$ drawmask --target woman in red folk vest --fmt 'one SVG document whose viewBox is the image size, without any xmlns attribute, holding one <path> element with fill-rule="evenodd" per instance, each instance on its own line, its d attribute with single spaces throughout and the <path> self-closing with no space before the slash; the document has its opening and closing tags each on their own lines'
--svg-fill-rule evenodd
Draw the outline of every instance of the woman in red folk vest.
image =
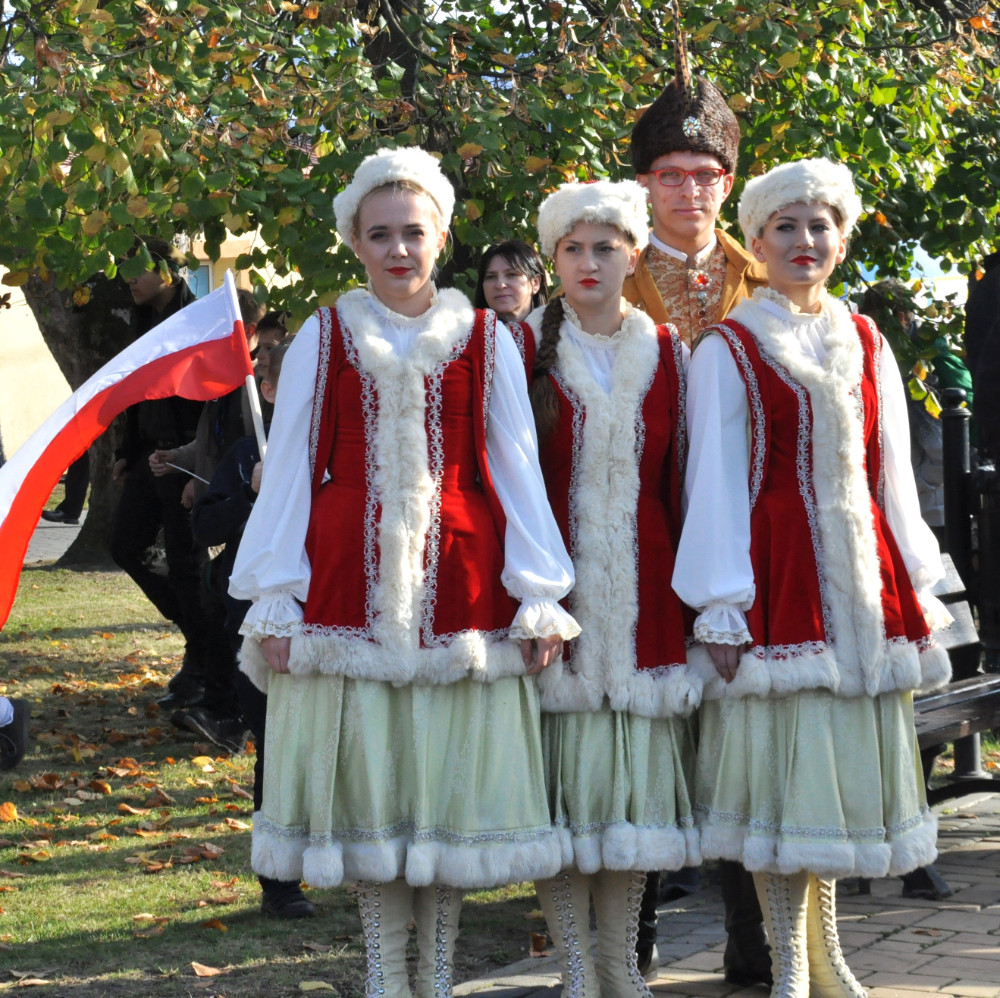
<svg viewBox="0 0 1000 998">
<path fill-rule="evenodd" d="M 949 677 L 948 655 L 931 638 L 928 627 L 946 622 L 947 614 L 927 589 L 944 574 L 936 542 L 922 520 L 911 470 L 904 393 L 895 362 L 879 331 L 824 290 L 862 209 L 849 169 L 822 158 L 784 164 L 747 183 L 738 212 L 748 247 L 768 268 L 770 284 L 736 307 L 722 324 L 709 329 L 694 350 L 688 380 L 691 447 L 687 472 L 687 514 L 674 574 L 674 588 L 699 614 L 693 628 L 705 677 L 695 795 L 703 855 L 740 861 L 753 873 L 772 947 L 775 997 L 858 998 L 865 993 L 844 962 L 836 930 L 834 879 L 900 874 L 934 860 L 937 823 L 926 805 L 913 723 L 912 690 L 937 687 Z"/>
<path fill-rule="evenodd" d="M 560 868 L 561 850 L 546 807 L 535 679 L 579 627 L 557 603 L 573 585 L 572 568 L 544 494 L 520 355 L 505 327 L 454 290 L 436 290 L 432 275 L 454 206 L 454 190 L 430 154 L 411 147 L 368 156 L 334 204 L 338 233 L 364 264 L 370 284 L 340 296 L 335 309 L 322 308 L 303 326 L 284 363 L 261 488 L 236 561 L 231 592 L 255 601 L 244 622 L 243 669 L 269 692 L 264 800 L 253 826 L 253 867 L 278 880 L 302 877 L 317 887 L 355 881 L 367 949 L 368 993 L 400 998 L 410 994 L 405 958 L 409 921 L 415 918 L 420 954 L 415 993 L 423 998 L 449 995 L 461 891 L 552 875 Z"/>
<path fill-rule="evenodd" d="M 631 998 L 650 994 L 636 966 L 637 919 L 647 870 L 671 870 L 701 862 L 687 786 L 694 762 L 693 739 L 686 719 L 700 701 L 701 680 L 691 676 L 686 662 L 685 611 L 669 585 L 680 527 L 682 470 L 685 447 L 684 373 L 687 351 L 673 326 L 658 326 L 620 297 L 623 284 L 648 238 L 646 193 L 635 181 L 564 185 L 542 202 L 537 223 L 543 252 L 552 258 L 565 295 L 527 318 L 538 344 L 531 393 L 548 496 L 573 560 L 577 581 L 567 603 L 583 632 L 565 647 L 563 659 L 540 676 L 547 775 L 553 817 L 565 840 L 566 871 L 535 884 L 561 960 L 564 992 L 570 998 Z M 590 953 L 589 910 L 592 896 L 597 916 L 598 948 L 596 964 Z"/>
</svg>

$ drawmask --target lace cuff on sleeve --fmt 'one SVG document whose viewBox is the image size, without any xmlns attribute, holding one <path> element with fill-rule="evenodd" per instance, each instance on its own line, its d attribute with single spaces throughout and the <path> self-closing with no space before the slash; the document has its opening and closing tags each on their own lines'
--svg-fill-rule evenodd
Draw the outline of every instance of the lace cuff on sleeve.
<svg viewBox="0 0 1000 998">
<path fill-rule="evenodd" d="M 512 640 L 532 639 L 559 636 L 565 640 L 569 640 L 579 635 L 582 630 L 575 619 L 554 600 L 542 599 L 527 599 L 522 602 L 511 626 L 509 635 Z"/>
<path fill-rule="evenodd" d="M 916 590 L 916 594 L 928 626 L 932 631 L 946 628 L 955 620 L 947 608 L 937 597 L 933 595 L 929 587 Z"/>
<path fill-rule="evenodd" d="M 745 615 L 740 605 L 717 601 L 709 604 L 696 619 L 694 625 L 694 636 L 697 641 L 704 643 L 735 645 L 747 644 L 751 642 L 751 637 L 746 625 Z"/>
<path fill-rule="evenodd" d="M 299 631 L 303 617 L 302 607 L 288 591 L 272 595 L 264 595 L 253 603 L 239 629 L 240 634 L 259 640 L 265 636 L 288 637 Z"/>
</svg>

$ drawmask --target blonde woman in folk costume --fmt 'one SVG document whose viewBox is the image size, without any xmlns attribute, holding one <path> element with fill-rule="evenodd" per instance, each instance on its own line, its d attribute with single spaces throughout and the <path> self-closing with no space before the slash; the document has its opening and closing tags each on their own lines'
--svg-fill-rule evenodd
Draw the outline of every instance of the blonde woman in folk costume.
<svg viewBox="0 0 1000 998">
<path fill-rule="evenodd" d="M 756 258 L 767 264 L 771 284 L 740 304 L 695 347 L 688 377 L 691 447 L 687 475 L 687 514 L 674 574 L 674 589 L 698 612 L 694 632 L 705 648 L 691 652 L 706 673 L 696 783 L 696 808 L 704 856 L 741 860 L 753 874 L 772 945 L 773 995 L 788 998 L 858 998 L 865 993 L 844 962 L 836 930 L 834 881 L 840 877 L 897 875 L 932 861 L 936 853 L 936 821 L 926 804 L 913 724 L 912 691 L 942 685 L 949 677 L 948 655 L 931 638 L 927 621 L 947 622 L 947 613 L 927 590 L 944 573 L 936 542 L 921 518 L 911 470 L 903 388 L 892 355 L 878 330 L 827 293 L 825 287 L 862 209 L 847 166 L 816 158 L 782 165 L 747 184 L 739 208 L 740 224 Z"/>
<path fill-rule="evenodd" d="M 531 314 L 526 323 L 537 346 L 531 391 L 548 494 L 576 569 L 577 582 L 566 603 L 583 630 L 566 648 L 563 659 L 540 676 L 548 787 L 554 819 L 564 838 L 567 869 L 559 877 L 536 881 L 536 888 L 561 960 L 564 994 L 571 998 L 633 998 L 650 994 L 636 965 L 637 917 L 647 869 L 675 869 L 700 862 L 687 780 L 694 761 L 694 742 L 686 719 L 700 701 L 701 680 L 691 676 L 686 663 L 685 610 L 668 587 L 680 527 L 682 470 L 685 447 L 684 368 L 688 352 L 672 326 L 659 326 L 620 297 L 624 278 L 633 269 L 648 232 L 645 192 L 637 183 L 566 184 L 543 201 L 537 218 L 542 250 L 552 259 L 565 295 Z M 589 908 L 593 896 L 598 932 L 596 963 L 590 955 Z"/>
<path fill-rule="evenodd" d="M 454 290 L 436 290 L 431 277 L 454 205 L 454 190 L 431 154 L 411 148 L 382 151 L 365 159 L 334 205 L 339 234 L 363 262 L 370 282 L 308 320 L 285 359 L 260 494 L 240 548 L 230 591 L 254 602 L 244 622 L 244 669 L 260 686 L 269 686 L 269 747 L 263 806 L 254 823 L 253 866 L 260 874 L 325 886 L 356 882 L 368 960 L 367 994 L 401 998 L 410 994 L 405 959 L 408 922 L 415 917 L 420 954 L 415 993 L 422 998 L 451 995 L 451 967 L 462 891 L 555 874 L 562 857 L 546 806 L 535 681 L 524 676 L 544 669 L 578 627 L 557 602 L 572 587 L 573 571 L 544 494 L 520 355 L 505 327 Z"/>
</svg>

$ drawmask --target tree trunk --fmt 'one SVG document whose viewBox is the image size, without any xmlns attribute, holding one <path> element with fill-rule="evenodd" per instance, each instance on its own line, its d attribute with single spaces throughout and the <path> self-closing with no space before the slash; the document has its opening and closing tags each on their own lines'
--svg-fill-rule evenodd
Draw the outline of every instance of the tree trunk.
<svg viewBox="0 0 1000 998">
<path fill-rule="evenodd" d="M 134 338 L 134 306 L 128 286 L 122 280 L 109 280 L 102 275 L 89 282 L 90 301 L 82 307 L 75 306 L 70 296 L 36 277 L 31 278 L 24 287 L 25 297 L 48 347 L 72 389 L 76 390 L 104 364 L 124 349 Z M 91 488 L 87 517 L 76 539 L 59 561 L 62 566 L 101 565 L 110 563 L 107 540 L 119 492 L 109 478 L 118 438 L 117 423 L 90 447 Z"/>
</svg>

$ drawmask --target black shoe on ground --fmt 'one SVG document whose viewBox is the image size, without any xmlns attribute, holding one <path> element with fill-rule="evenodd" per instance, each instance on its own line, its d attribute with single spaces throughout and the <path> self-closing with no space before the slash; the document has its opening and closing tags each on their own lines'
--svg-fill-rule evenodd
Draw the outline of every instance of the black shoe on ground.
<svg viewBox="0 0 1000 998">
<path fill-rule="evenodd" d="M 636 950 L 636 959 L 638 972 L 644 978 L 655 975 L 659 967 L 659 958 L 658 951 L 655 941 L 651 943 L 640 938 L 637 943 Z M 643 925 L 640 921 L 640 933 Z"/>
<path fill-rule="evenodd" d="M 294 882 L 289 883 L 279 882 L 274 886 L 263 891 L 261 905 L 261 913 L 267 916 L 285 920 L 313 917 L 316 910 L 314 905 L 304 894 L 299 884 Z"/>
<path fill-rule="evenodd" d="M 727 982 L 744 987 L 759 984 L 771 987 L 773 983 L 770 949 L 767 945 L 749 947 L 738 942 L 733 935 L 729 935 L 724 955 L 724 978 Z"/>
<path fill-rule="evenodd" d="M 79 517 L 68 516 L 62 509 L 57 508 L 52 510 L 43 510 L 41 514 L 41 518 L 49 522 L 71 525 L 79 525 Z"/>
<path fill-rule="evenodd" d="M 935 867 L 929 864 L 901 876 L 903 884 L 902 897 L 939 900 L 952 896 L 953 891 Z"/>
<path fill-rule="evenodd" d="M 28 741 L 30 708 L 26 701 L 18 699 L 11 699 L 11 704 L 13 708 L 13 718 L 10 723 L 0 728 L 0 770 L 5 771 L 12 769 L 21 761 L 25 753 Z"/>
<path fill-rule="evenodd" d="M 190 682 L 173 689 L 168 689 L 167 693 L 156 701 L 161 710 L 168 711 L 177 711 L 195 707 L 201 704 L 204 698 L 204 687 L 199 683 Z"/>
<path fill-rule="evenodd" d="M 204 707 L 193 707 L 175 713 L 170 720 L 174 725 L 185 728 L 201 735 L 231 754 L 239 754 L 244 751 L 250 733 L 242 719 L 237 718 L 216 716 Z"/>
</svg>

